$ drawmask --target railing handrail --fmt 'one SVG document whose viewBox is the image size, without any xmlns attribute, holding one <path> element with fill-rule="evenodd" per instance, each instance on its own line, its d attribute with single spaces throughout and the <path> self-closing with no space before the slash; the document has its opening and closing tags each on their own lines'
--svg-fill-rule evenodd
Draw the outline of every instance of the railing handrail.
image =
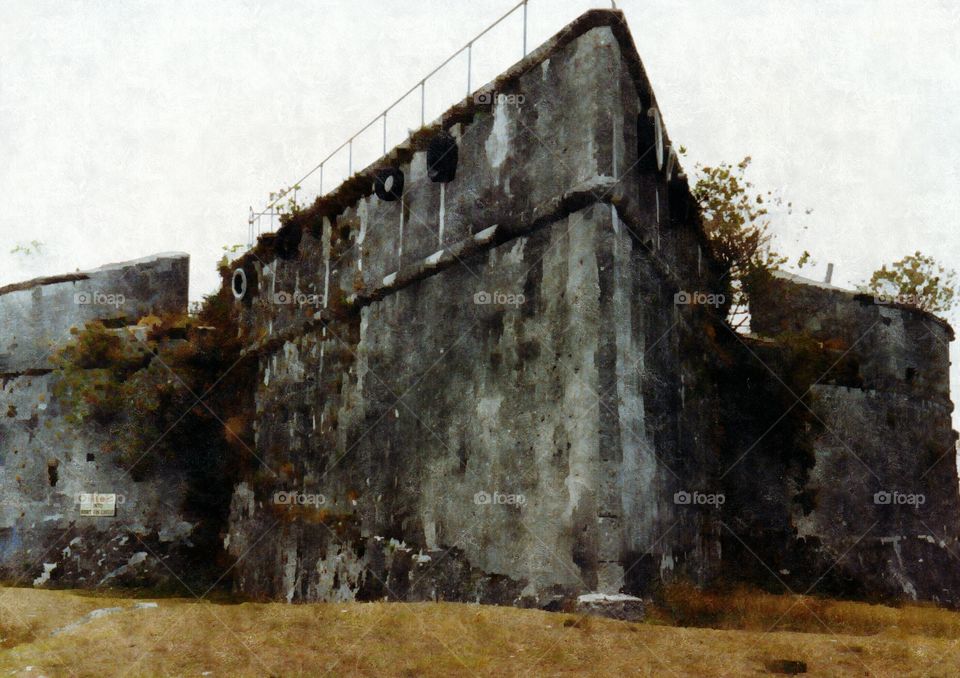
<svg viewBox="0 0 960 678">
<path fill-rule="evenodd" d="M 251 206 L 248 222 L 249 230 L 249 244 L 252 245 L 254 237 L 253 226 L 255 222 L 259 225 L 259 219 L 267 214 L 273 217 L 278 213 L 275 208 L 281 200 L 291 192 L 295 194 L 301 184 L 320 170 L 320 196 L 324 195 L 323 190 L 323 169 L 326 163 L 345 148 L 350 147 L 350 154 L 348 162 L 348 177 L 353 173 L 353 144 L 354 140 L 382 119 L 383 123 L 383 155 L 387 153 L 387 114 L 420 87 L 421 93 L 421 127 L 425 126 L 425 87 L 428 80 L 464 51 L 468 51 L 467 76 L 467 97 L 471 92 L 472 50 L 473 44 L 518 10 L 523 8 L 523 26 L 522 35 L 523 57 L 527 56 L 527 7 L 529 0 L 521 0 L 514 6 L 472 38 L 463 46 L 454 52 L 435 68 L 424 76 L 365 125 L 327 155 L 315 166 L 299 179 L 277 193 L 271 195 L 271 201 L 259 212 L 254 212 Z M 611 0 L 612 7 L 616 8 L 615 0 Z"/>
</svg>

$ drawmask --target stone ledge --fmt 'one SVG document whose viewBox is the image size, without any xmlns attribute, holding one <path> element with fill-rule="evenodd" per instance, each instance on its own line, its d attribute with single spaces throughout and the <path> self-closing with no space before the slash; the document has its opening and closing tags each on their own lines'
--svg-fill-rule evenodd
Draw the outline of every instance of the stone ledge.
<svg viewBox="0 0 960 678">
<path fill-rule="evenodd" d="M 639 237 L 638 215 L 610 189 L 621 182 L 608 177 L 595 177 L 533 208 L 528 215 L 529 220 L 510 225 L 493 224 L 427 258 L 412 262 L 385 276 L 378 287 L 350 295 L 342 312 L 336 312 L 328 308 L 322 309 L 309 318 L 242 348 L 241 356 L 273 351 L 289 341 L 351 314 L 408 286 L 449 269 L 469 257 L 475 256 L 517 238 L 527 236 L 540 229 L 563 219 L 583 209 L 597 205 L 608 205 L 616 209 L 619 222 L 627 227 L 627 233 L 633 241 L 642 244 Z M 661 274 L 677 284 L 677 289 L 683 287 L 679 277 L 655 250 L 647 250 L 650 261 Z M 599 196 L 596 189 L 607 189 Z"/>
</svg>

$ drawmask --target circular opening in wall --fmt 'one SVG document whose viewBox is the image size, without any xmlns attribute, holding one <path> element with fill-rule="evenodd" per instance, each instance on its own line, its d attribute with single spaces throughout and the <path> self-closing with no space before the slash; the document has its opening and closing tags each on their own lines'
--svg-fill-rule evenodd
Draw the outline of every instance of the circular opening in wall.
<svg viewBox="0 0 960 678">
<path fill-rule="evenodd" d="M 455 138 L 447 132 L 441 131 L 432 138 L 427 149 L 427 160 L 428 176 L 432 182 L 445 183 L 452 181 L 455 177 L 458 160 L 458 147 Z"/>
<path fill-rule="evenodd" d="M 246 292 L 247 286 L 247 279 L 245 271 L 241 268 L 239 268 L 234 271 L 232 279 L 232 285 L 231 285 L 234 296 L 238 300 L 243 298 Z"/>
<path fill-rule="evenodd" d="M 393 168 L 380 170 L 377 174 L 374 185 L 375 194 L 382 200 L 387 201 L 396 201 L 402 197 L 404 185 L 404 175 L 401 170 Z"/>
</svg>

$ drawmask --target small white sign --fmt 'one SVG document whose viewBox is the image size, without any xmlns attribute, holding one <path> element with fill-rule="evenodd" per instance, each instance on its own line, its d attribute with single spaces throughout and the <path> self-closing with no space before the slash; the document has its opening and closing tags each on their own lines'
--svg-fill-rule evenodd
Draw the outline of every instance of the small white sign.
<svg viewBox="0 0 960 678">
<path fill-rule="evenodd" d="M 114 517 L 116 514 L 117 494 L 84 493 L 80 495 L 80 516 L 103 517 Z"/>
</svg>

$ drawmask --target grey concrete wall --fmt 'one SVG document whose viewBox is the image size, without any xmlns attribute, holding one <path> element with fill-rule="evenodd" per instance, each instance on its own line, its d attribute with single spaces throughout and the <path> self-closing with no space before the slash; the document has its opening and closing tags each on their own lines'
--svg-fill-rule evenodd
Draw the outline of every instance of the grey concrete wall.
<svg viewBox="0 0 960 678">
<path fill-rule="evenodd" d="M 761 335 L 774 336 L 786 333 L 803 334 L 825 343 L 826 347 L 838 351 L 849 351 L 859 358 L 859 369 L 865 388 L 912 392 L 925 397 L 949 401 L 949 344 L 953 339 L 953 331 L 946 323 L 933 315 L 908 306 L 886 303 L 881 299 L 778 272 L 751 309 L 752 315 L 751 327 Z"/>
<path fill-rule="evenodd" d="M 707 472 L 702 446 L 679 441 L 679 413 L 652 436 L 645 422 L 645 392 L 668 380 L 678 381 L 676 340 L 666 339 L 663 362 L 643 358 L 652 331 L 646 321 L 665 307 L 673 324 L 685 324 L 671 301 L 650 308 L 639 291 L 649 256 L 635 247 L 611 206 L 594 204 L 529 235 L 511 240 L 365 306 L 356 320 L 334 323 L 285 341 L 278 349 L 262 353 L 257 400 L 256 450 L 265 467 L 235 492 L 228 548 L 238 558 L 237 585 L 246 594 L 292 600 L 391 596 L 405 600 L 437 597 L 542 605 L 588 590 L 648 589 L 663 570 L 701 571 L 719 553 L 704 531 L 704 513 L 673 502 L 676 491 L 709 489 L 696 479 Z M 323 497 L 323 502 L 304 508 L 276 504 L 277 491 Z M 482 494 L 524 497 L 522 504 L 482 504 Z M 476 303 L 481 293 L 489 294 L 494 303 Z M 513 294 L 522 304 L 496 302 Z"/>
<path fill-rule="evenodd" d="M 110 435 L 90 422 L 78 427 L 69 417 L 72 405 L 59 400 L 57 384 L 64 377 L 46 360 L 69 342 L 71 327 L 82 328 L 85 322 L 96 319 L 131 325 L 147 313 L 186 312 L 188 256 L 162 255 L 106 266 L 89 272 L 27 282 L 0 289 L 0 359 L 3 363 L 0 392 L 0 579 L 25 584 L 92 587 L 119 584 L 163 584 L 173 579 L 160 558 L 175 570 L 194 556 L 190 539 L 196 524 L 183 518 L 182 507 L 186 491 L 184 474 L 169 470 L 137 482 L 106 453 Z M 79 495 L 83 493 L 118 494 L 116 517 L 80 516 Z M 85 296 L 79 304 L 74 295 Z"/>
<path fill-rule="evenodd" d="M 711 290 L 689 203 L 669 197 L 683 178 L 656 163 L 656 150 L 637 141 L 653 127 L 654 98 L 617 13 L 598 13 L 537 51 L 495 84 L 496 92 L 523 95 L 524 103 L 471 108 L 448 126 L 460 145 L 456 180 L 445 185 L 429 182 L 422 149 L 397 162 L 407 181 L 403 202 L 384 202 L 364 191 L 336 214 L 337 195 L 309 210 L 237 263 L 246 273 L 248 291 L 236 304 L 243 338 L 260 359 L 255 449 L 264 466 L 235 491 L 227 548 L 238 558 L 237 586 L 244 593 L 292 600 L 391 596 L 405 600 L 438 597 L 543 605 L 586 590 L 643 592 L 675 572 L 702 580 L 719 559 L 717 524 L 709 509 L 677 505 L 677 491 L 710 492 L 713 392 L 698 360 L 683 361 L 680 350 L 717 318 L 673 303 L 678 290 Z M 276 505 L 274 494 L 293 491 L 325 501 L 308 508 Z M 478 505 L 474 498 L 482 492 L 524 496 L 523 505 Z M 281 251 L 295 228 L 296 253 Z M 491 294 L 493 304 L 473 303 L 478 293 Z"/>
<path fill-rule="evenodd" d="M 597 577 L 599 429 L 594 407 L 599 384 L 601 334 L 611 331 L 602 323 L 597 257 L 610 210 L 580 212 L 527 238 L 517 239 L 469 260 L 469 264 L 423 280 L 363 309 L 355 329 L 332 327 L 302 336 L 262 359 L 263 380 L 258 388 L 257 449 L 269 469 L 282 469 L 283 480 L 268 478 L 264 487 L 242 487 L 235 497 L 236 527 L 230 538 L 230 549 L 240 556 L 272 521 L 280 521 L 264 544 L 246 555 L 238 567 L 240 590 L 292 599 L 379 594 L 402 596 L 422 577 L 451 597 L 514 598 L 595 585 Z M 286 489 L 325 496 L 315 519 L 271 504 L 274 493 Z M 421 573 L 386 570 L 384 550 L 395 539 L 425 558 Z M 430 558 L 442 559 L 452 547 L 451 562 L 480 576 L 430 581 Z M 523 495 L 522 504 L 477 504 L 478 493 Z M 521 304 L 475 303 L 474 294 L 524 295 Z M 335 535 L 330 517 L 335 515 L 346 531 Z M 331 590 L 330 568 L 337 569 L 339 587 Z"/>
<path fill-rule="evenodd" d="M 769 472 L 749 473 L 751 466 L 774 471 L 785 464 L 776 432 L 759 442 L 742 472 L 730 476 L 748 487 L 747 493 L 776 498 L 745 522 L 744 536 L 764 530 L 781 554 L 798 553 L 784 578 L 801 585 L 796 577 L 820 570 L 836 590 L 860 595 L 932 600 L 957 605 L 960 582 L 954 560 L 960 534 L 960 497 L 955 459 L 957 434 L 952 429 L 948 379 L 951 327 L 932 315 L 909 307 L 878 302 L 875 298 L 785 274 L 777 274 L 766 288 L 751 301 L 752 329 L 775 340 L 763 354 L 770 370 L 804 400 L 783 417 L 801 422 L 789 449 L 794 451 L 790 483 L 778 487 Z M 788 352 L 795 349 L 799 336 L 819 341 L 819 368 L 806 372 L 805 381 L 790 380 Z M 769 399 L 771 417 L 781 414 L 772 410 L 793 402 L 793 395 Z"/>
<path fill-rule="evenodd" d="M 950 404 L 907 394 L 819 385 L 813 387 L 813 408 L 824 426 L 814 441 L 815 461 L 804 490 L 817 498 L 813 512 L 795 517 L 799 540 L 814 538 L 824 546 L 825 560 L 836 559 L 840 570 L 862 583 L 863 589 L 911 599 L 935 600 L 956 604 L 960 583 L 955 562 L 960 534 L 960 503 L 955 458 L 956 433 L 951 430 Z"/>
<path fill-rule="evenodd" d="M 186 310 L 188 289 L 189 255 L 181 253 L 166 253 L 131 261 L 107 265 L 94 270 L 24 282 L 0 288 L 0 374 L 15 374 L 33 370 L 50 369 L 49 359 L 54 351 L 70 338 L 71 327 L 81 329 L 87 321 L 107 320 L 118 325 L 135 323 L 138 319 L 151 313 L 180 312 Z"/>
<path fill-rule="evenodd" d="M 158 558 L 164 556 L 174 568 L 189 551 L 189 537 L 195 525 L 182 519 L 183 477 L 177 473 L 165 473 L 138 483 L 115 464 L 109 455 L 102 451 L 107 441 L 93 426 L 77 427 L 67 422 L 66 414 L 54 393 L 57 373 L 23 376 L 5 380 L 0 395 L 0 537 L 0 579 L 26 585 L 32 583 L 65 586 L 92 587 L 106 585 L 163 583 L 171 577 Z M 114 517 L 80 516 L 80 493 L 118 494 L 121 501 Z"/>
</svg>

